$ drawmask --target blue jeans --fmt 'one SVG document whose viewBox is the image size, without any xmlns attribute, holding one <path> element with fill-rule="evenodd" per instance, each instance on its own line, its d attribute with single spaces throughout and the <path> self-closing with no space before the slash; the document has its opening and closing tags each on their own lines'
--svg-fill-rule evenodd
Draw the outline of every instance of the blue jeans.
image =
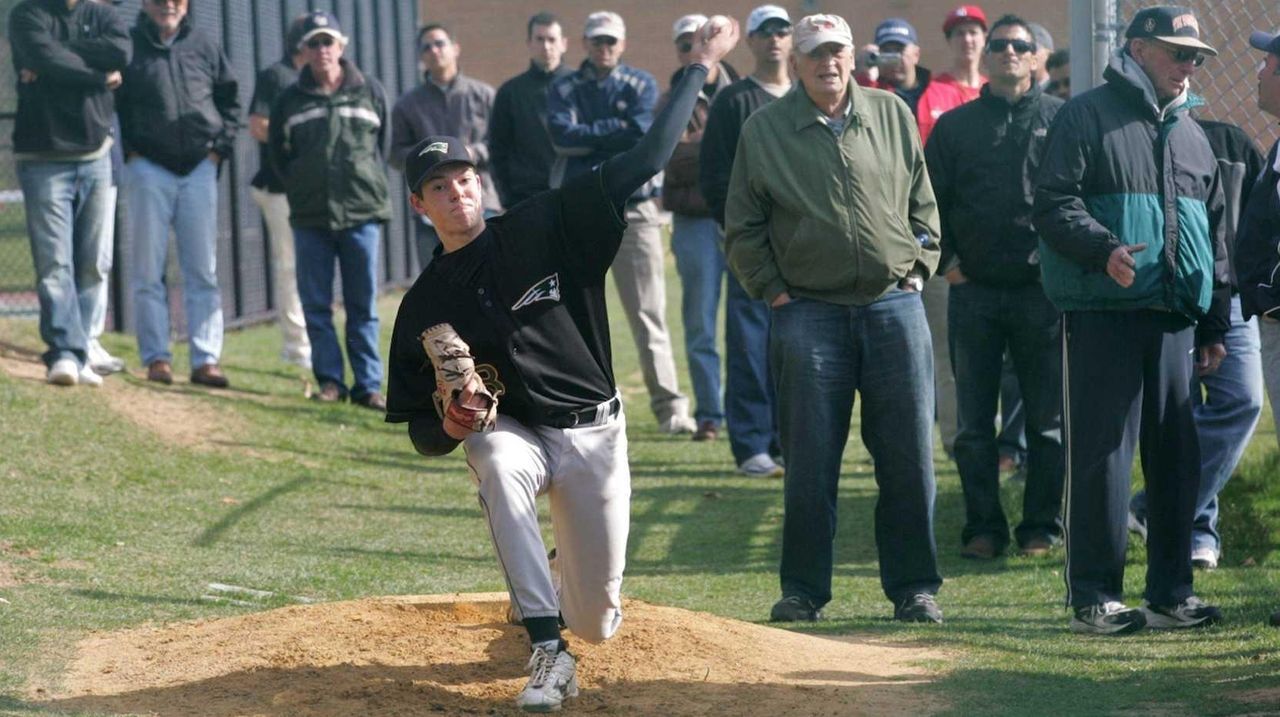
<svg viewBox="0 0 1280 717">
<path fill-rule="evenodd" d="M 845 306 L 801 298 L 774 309 L 769 358 L 776 382 L 782 444 L 786 460 L 783 539 L 780 574 L 783 597 L 800 596 L 820 607 L 830 601 L 837 513 L 837 486 L 856 393 L 862 397 L 861 437 L 873 460 L 879 495 L 875 510 L 875 531 L 883 592 L 894 602 L 919 592 L 935 593 L 940 586 L 932 521 L 935 492 L 932 451 L 933 393 L 933 358 L 930 334 L 919 294 L 896 289 L 867 306 Z"/>
<path fill-rule="evenodd" d="M 84 162 L 17 161 L 17 173 L 23 191 L 27 229 L 37 281 L 36 287 L 40 308 L 39 330 L 48 350 L 42 355 L 47 366 L 61 359 L 72 359 L 82 366 L 86 363 L 87 342 L 94 337 L 94 321 L 105 315 L 106 287 L 115 205 L 109 154 L 98 159 Z M 102 260 L 105 250 L 108 260 L 105 265 Z"/>
<path fill-rule="evenodd" d="M 1009 526 L 1000 502 L 999 469 L 999 447 L 995 426 L 1006 356 L 1010 357 L 1021 391 L 1028 449 L 1022 520 L 1014 533 L 1020 546 L 1039 538 L 1054 541 L 1062 535 L 1060 513 L 1064 481 L 1064 458 L 1061 435 L 1061 389 L 1060 316 L 1038 284 L 1015 288 L 990 287 L 970 281 L 950 287 L 948 332 L 957 390 L 959 431 L 953 448 L 965 498 L 966 518 L 961 537 L 963 543 L 981 535 L 993 539 L 999 552 L 1009 543 Z"/>
<path fill-rule="evenodd" d="M 1233 296 L 1231 304 L 1231 326 L 1225 338 L 1227 354 L 1216 373 L 1192 381 L 1193 414 L 1200 443 L 1201 472 L 1192 537 L 1192 550 L 1211 549 L 1218 555 L 1221 551 L 1221 539 L 1218 529 L 1219 507 L 1217 497 L 1228 481 L 1249 443 L 1263 408 L 1263 388 L 1261 346 L 1257 319 L 1243 320 L 1239 296 Z M 1145 522 L 1147 510 L 1145 491 L 1140 491 L 1133 498 L 1130 509 Z"/>
<path fill-rule="evenodd" d="M 770 310 L 767 302 L 750 298 L 732 272 L 727 272 L 725 336 L 726 340 L 726 375 L 725 408 L 731 453 L 738 464 L 758 454 L 766 453 L 775 456 L 781 454 L 775 411 L 775 393 L 768 360 L 770 325 Z"/>
<path fill-rule="evenodd" d="M 350 394 L 355 400 L 380 391 L 383 378 L 383 365 L 378 351 L 379 323 L 376 302 L 378 256 L 381 232 L 379 224 L 371 222 L 340 230 L 327 230 L 294 226 L 298 288 L 312 350 L 312 367 L 318 384 L 335 383 L 347 394 L 343 356 L 333 321 L 335 260 L 341 273 L 344 310 L 347 317 L 345 341 L 353 376 Z"/>
<path fill-rule="evenodd" d="M 165 280 L 170 232 L 174 234 L 182 277 L 183 306 L 188 326 L 192 369 L 219 362 L 223 339 L 223 312 L 217 277 L 217 170 L 212 161 L 205 160 L 187 175 L 178 175 L 142 157 L 134 157 L 125 166 L 125 187 L 132 238 L 132 265 L 137 337 L 143 366 L 158 360 L 171 361 L 169 296 Z"/>
<path fill-rule="evenodd" d="M 707 421 L 720 425 L 724 419 L 721 390 L 720 358 L 716 347 L 716 327 L 723 279 L 726 273 L 726 264 L 718 226 L 714 219 L 674 214 L 671 240 L 677 268 L 682 284 L 681 310 L 684 327 L 685 346 L 696 405 L 694 417 L 700 424 Z"/>
</svg>

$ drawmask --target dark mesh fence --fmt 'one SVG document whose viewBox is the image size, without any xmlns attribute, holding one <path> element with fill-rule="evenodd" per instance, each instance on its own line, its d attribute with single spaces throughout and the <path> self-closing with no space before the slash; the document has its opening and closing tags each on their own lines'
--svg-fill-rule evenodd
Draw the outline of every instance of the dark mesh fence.
<svg viewBox="0 0 1280 717">
<path fill-rule="evenodd" d="M 381 80 L 391 102 L 418 82 L 414 41 L 418 22 L 416 3 L 403 0 L 191 0 L 192 21 L 222 42 L 240 82 L 240 101 L 245 110 L 244 125 L 232 158 L 224 165 L 219 185 L 218 238 L 219 278 L 227 323 L 237 324 L 269 317 L 274 311 L 271 258 L 266 233 L 257 207 L 250 196 L 250 180 L 259 167 L 259 147 L 247 130 L 247 114 L 256 72 L 284 57 L 283 32 L 290 19 L 313 8 L 334 11 L 351 41 L 346 53 L 365 73 Z M 16 101 L 16 80 L 8 44 L 8 14 L 19 0 L 0 0 L 3 59 L 0 63 L 0 314 L 33 314 L 38 310 L 21 194 L 15 173 L 11 138 Z M 384 232 L 382 283 L 384 288 L 408 284 L 416 274 L 418 265 L 400 176 L 389 169 L 394 217 Z M 110 326 L 127 331 L 131 315 L 129 284 L 130 233 L 127 206 L 120 202 Z M 116 8 L 131 26 L 136 23 L 142 0 L 126 0 Z M 181 277 L 172 247 L 166 281 L 174 292 L 180 291 Z M 175 329 L 182 331 L 181 301 L 174 295 Z"/>
</svg>

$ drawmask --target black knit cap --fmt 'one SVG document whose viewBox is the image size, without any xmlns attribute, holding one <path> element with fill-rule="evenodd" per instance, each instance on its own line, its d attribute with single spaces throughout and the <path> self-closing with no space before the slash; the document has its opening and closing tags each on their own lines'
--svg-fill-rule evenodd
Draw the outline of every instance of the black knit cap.
<svg viewBox="0 0 1280 717">
<path fill-rule="evenodd" d="M 1218 51 L 1200 39 L 1199 23 L 1193 11 L 1189 8 L 1173 6 L 1157 6 L 1144 9 L 1136 13 L 1125 34 L 1126 39 L 1153 39 L 1172 45 L 1198 50 L 1208 55 L 1216 56 Z"/>
</svg>

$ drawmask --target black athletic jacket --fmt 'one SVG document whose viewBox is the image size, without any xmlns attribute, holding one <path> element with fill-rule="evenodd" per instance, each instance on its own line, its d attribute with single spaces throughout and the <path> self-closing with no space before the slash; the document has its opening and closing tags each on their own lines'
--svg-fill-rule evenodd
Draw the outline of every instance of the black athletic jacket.
<svg viewBox="0 0 1280 717">
<path fill-rule="evenodd" d="M 699 161 L 699 188 L 715 219 L 723 228 L 725 221 L 725 206 L 733 163 L 743 124 L 755 111 L 776 99 L 754 80 L 749 77 L 734 82 L 716 94 L 711 104 L 701 142 Z"/>
<path fill-rule="evenodd" d="M 553 72 L 546 72 L 532 63 L 527 71 L 507 81 L 497 90 L 490 119 L 488 142 L 491 174 L 502 205 L 508 208 L 550 187 L 550 176 L 556 153 L 547 130 L 547 89 L 551 83 L 571 74 L 574 70 L 562 64 Z"/>
<path fill-rule="evenodd" d="M 1246 319 L 1254 315 L 1280 319 L 1280 172 L 1277 168 L 1279 141 L 1270 150 L 1262 173 L 1249 191 L 1247 203 L 1239 222 L 1233 263 L 1237 274 L 1243 314 Z"/>
<path fill-rule="evenodd" d="M 92 2 L 81 2 L 68 11 L 65 0 L 27 0 L 14 7 L 9 16 L 9 38 L 12 48 L 15 71 L 28 70 L 37 74 L 37 81 L 17 84 L 18 106 L 13 135 L 14 151 L 20 153 L 56 152 L 87 153 L 99 149 L 110 133 L 115 110 L 112 94 L 106 87 L 106 74 L 111 71 L 123 71 L 129 62 L 131 47 L 126 26 L 113 8 Z"/>
<path fill-rule="evenodd" d="M 132 32 L 134 57 L 125 72 L 118 98 L 125 152 L 138 154 L 179 175 L 189 174 L 212 150 L 224 159 L 231 157 L 236 134 L 240 125 L 240 106 L 237 83 L 226 55 L 214 40 L 192 25 L 190 13 L 184 18 L 172 45 L 167 46 L 159 39 L 157 26 L 142 12 Z"/>
<path fill-rule="evenodd" d="M 983 86 L 978 99 L 941 114 L 925 147 L 926 162 L 941 215 L 941 257 L 938 274 L 951 270 L 957 261 L 967 279 L 986 285 L 1012 287 L 1040 283 L 1038 236 L 1030 220 L 1034 202 L 1034 180 L 1049 127 L 1064 101 L 1045 94 L 1034 83 L 1030 91 L 1013 104 L 991 93 L 989 84 Z"/>
</svg>

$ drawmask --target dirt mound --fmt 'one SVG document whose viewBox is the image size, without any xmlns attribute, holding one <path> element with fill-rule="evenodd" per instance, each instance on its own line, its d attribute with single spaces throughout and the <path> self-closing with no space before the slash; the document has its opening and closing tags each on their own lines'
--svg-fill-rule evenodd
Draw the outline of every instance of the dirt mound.
<svg viewBox="0 0 1280 717">
<path fill-rule="evenodd" d="M 519 714 L 511 702 L 524 682 L 528 649 L 522 628 L 506 624 L 504 593 L 374 599 L 292 607 L 215 621 L 202 621 L 93 636 L 83 641 L 60 688 L 34 688 L 33 699 L 55 710 L 159 715 L 344 717 L 348 715 Z M 578 660 L 582 694 L 568 709 L 577 712 L 646 715 L 864 715 L 929 714 L 944 707 L 922 695 L 916 685 L 929 679 L 919 661 L 941 657 L 934 652 L 859 639 L 817 637 L 631 600 L 625 604 L 626 619 L 618 636 L 602 645 L 589 645 L 568 635 Z"/>
</svg>

